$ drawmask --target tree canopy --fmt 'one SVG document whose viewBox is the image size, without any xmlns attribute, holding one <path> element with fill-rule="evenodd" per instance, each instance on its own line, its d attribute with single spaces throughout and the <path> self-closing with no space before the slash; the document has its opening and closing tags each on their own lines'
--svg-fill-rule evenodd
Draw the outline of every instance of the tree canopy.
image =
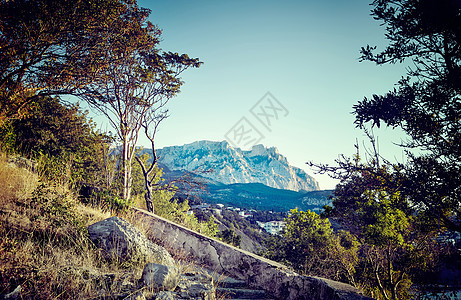
<svg viewBox="0 0 461 300">
<path fill-rule="evenodd" d="M 285 220 L 286 225 L 280 235 L 271 236 L 266 242 L 267 249 L 264 254 L 268 258 L 283 262 L 303 274 L 322 276 L 337 280 L 341 280 L 355 285 L 354 274 L 354 269 L 357 259 L 356 255 L 358 244 L 355 238 L 348 233 L 344 231 L 335 234 L 328 219 L 323 218 L 314 212 L 308 211 L 300 211 L 293 209 Z"/>
<path fill-rule="evenodd" d="M 435 264 L 440 247 L 434 242 L 434 231 L 438 222 L 432 218 L 427 218 L 425 212 L 421 212 L 409 202 L 409 198 L 400 190 L 402 184 L 401 177 L 393 176 L 399 173 L 384 166 L 372 169 L 357 162 L 362 171 L 357 171 L 351 176 L 336 187 L 334 194 L 333 209 L 328 215 L 339 220 L 343 228 L 351 232 L 361 242 L 359 263 L 355 267 L 356 271 L 356 278 L 370 294 L 383 299 L 404 299 L 409 297 L 408 290 L 413 281 L 421 281 L 419 274 Z"/>
<path fill-rule="evenodd" d="M 407 152 L 406 163 L 392 163 L 378 153 L 374 138 L 370 135 L 373 146 L 373 163 L 357 165 L 355 159 L 350 159 L 344 156 L 338 160 L 339 166 L 317 165 L 320 172 L 328 173 L 337 178 L 344 180 L 351 177 L 357 171 L 376 172 L 384 163 L 391 173 L 381 179 L 391 182 L 386 177 L 399 177 L 399 181 L 393 181 L 393 189 L 402 193 L 412 206 L 437 220 L 442 227 L 461 232 L 461 83 L 461 4 L 455 0 L 428 1 L 410 0 L 381 0 L 372 2 L 372 16 L 385 27 L 388 46 L 383 50 L 377 53 L 377 47 L 369 45 L 361 49 L 361 60 L 374 62 L 379 65 L 405 62 L 409 63 L 408 71 L 397 84 L 396 88 L 383 95 L 373 95 L 358 102 L 353 108 L 356 126 L 363 129 L 369 134 L 370 128 L 379 127 L 383 124 L 392 128 L 401 128 L 408 138 L 400 143 Z"/>
<path fill-rule="evenodd" d="M 101 179 L 103 171 L 103 157 L 104 145 L 111 143 L 111 137 L 96 130 L 94 122 L 87 117 L 87 112 L 82 111 L 78 104 L 72 104 L 64 105 L 60 103 L 60 99 L 47 96 L 37 98 L 31 114 L 20 119 L 15 119 L 0 127 L 0 148 L 6 152 L 17 153 L 24 157 L 41 161 L 43 166 L 41 172 L 50 179 L 55 179 L 67 176 L 69 183 L 101 184 Z"/>
<path fill-rule="evenodd" d="M 141 125 L 149 125 L 156 117 L 157 109 L 178 92 L 182 83 L 179 74 L 187 68 L 200 66 L 198 59 L 190 58 L 186 55 L 163 51 L 159 47 L 161 30 L 148 21 L 150 10 L 138 6 L 136 0 L 59 1 L 55 0 L 16 1 L 0 1 L 0 124 L 32 114 L 40 99 L 47 96 L 76 95 L 104 114 L 113 126 L 121 144 L 123 183 L 123 199 L 129 199 L 131 188 L 131 165 Z"/>
<path fill-rule="evenodd" d="M 121 144 L 123 183 L 123 199 L 129 199 L 131 190 L 131 164 L 135 154 L 135 150 L 141 128 L 143 128 L 154 149 L 154 134 L 148 135 L 151 125 L 157 128 L 159 120 L 164 118 L 161 108 L 174 96 L 179 92 L 182 82 L 179 77 L 182 72 L 190 67 L 199 67 L 202 63 L 196 58 L 189 58 L 188 55 L 169 52 L 161 52 L 158 45 L 161 32 L 149 22 L 143 22 L 144 18 L 141 18 L 135 23 L 136 27 L 141 26 L 141 35 L 133 35 L 133 31 L 128 31 L 127 40 L 113 51 L 107 51 L 107 54 L 115 63 L 105 68 L 100 77 L 80 89 L 82 97 L 93 107 L 105 115 L 115 130 Z M 145 11 L 143 17 L 149 14 Z M 147 174 L 146 182 L 150 179 Z"/>
<path fill-rule="evenodd" d="M 422 273 L 434 267 L 440 253 L 449 253 L 445 245 L 436 242 L 436 237 L 448 230 L 461 232 L 461 47 L 461 2 L 454 0 L 374 0 L 372 4 L 372 15 L 385 28 L 388 45 L 380 51 L 374 45 L 361 48 L 361 60 L 374 62 L 379 65 L 406 62 L 409 66 L 395 87 L 387 93 L 364 98 L 354 105 L 355 125 L 364 130 L 372 143 L 366 156 L 362 156 L 360 147 L 356 144 L 357 152 L 353 157 L 341 156 L 337 166 L 308 163 L 322 173 L 326 173 L 341 180 L 334 191 L 333 208 L 327 208 L 325 215 L 334 218 L 360 242 L 358 261 L 354 268 L 354 279 L 371 295 L 380 299 L 399 299 L 411 297 L 409 289 L 413 282 L 422 281 Z M 392 162 L 381 155 L 373 131 L 382 126 L 401 129 L 408 136 L 400 144 L 407 154 L 404 162 Z"/>
<path fill-rule="evenodd" d="M 10 1 L 1 0 L 0 8 L 0 121 L 27 115 L 38 97 L 54 95 L 75 94 L 78 89 L 98 78 L 106 67 L 114 63 L 113 57 L 106 55 L 108 51 L 119 51 L 120 47 L 130 42 L 129 38 L 140 37 L 144 29 L 138 24 L 146 18 L 147 10 L 138 8 L 136 1 L 112 0 L 78 1 L 42 0 L 29 1 L 25 0 Z"/>
<path fill-rule="evenodd" d="M 376 47 L 367 46 L 362 48 L 362 60 L 372 61 L 379 65 L 384 64 L 411 61 L 412 66 L 408 68 L 408 73 L 399 82 L 397 88 L 384 95 L 374 95 L 370 98 L 365 98 L 353 107 L 357 126 L 363 128 L 368 124 L 378 127 L 383 123 L 388 126 L 401 128 L 408 136 L 408 140 L 403 142 L 402 146 L 415 151 L 409 152 L 409 162 L 404 168 L 407 179 L 402 188 L 421 209 L 432 213 L 434 217 L 440 218 L 444 225 L 453 230 L 461 231 L 461 200 L 461 75 L 461 2 L 453 0 L 429 1 L 402 0 L 398 1 L 373 1 L 372 15 L 385 26 L 388 46 L 380 52 L 376 53 Z"/>
</svg>

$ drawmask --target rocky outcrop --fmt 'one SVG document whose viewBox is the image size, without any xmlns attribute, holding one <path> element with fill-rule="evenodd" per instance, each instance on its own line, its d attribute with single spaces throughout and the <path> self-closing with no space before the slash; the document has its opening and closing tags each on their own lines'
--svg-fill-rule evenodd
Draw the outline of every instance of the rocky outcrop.
<svg viewBox="0 0 461 300">
<path fill-rule="evenodd" d="M 175 300 L 183 299 L 198 300 L 215 300 L 215 291 L 213 279 L 206 271 L 189 272 L 185 274 L 181 274 L 179 269 L 174 266 L 175 262 L 170 255 L 163 247 L 156 245 L 144 237 L 135 227 L 125 220 L 117 217 L 112 217 L 88 226 L 91 239 L 107 253 L 108 258 L 122 261 L 130 258 L 143 259 L 147 261 L 160 261 L 166 264 L 161 264 L 148 262 L 144 267 L 141 278 L 135 280 L 118 276 L 114 274 L 102 274 L 86 275 L 95 283 L 103 287 L 112 287 L 117 293 L 110 290 L 101 289 L 100 294 L 102 298 L 138 300 L 152 299 Z M 3 299 L 12 299 L 14 292 L 3 296 Z"/>
<path fill-rule="evenodd" d="M 288 300 L 303 299 L 336 300 L 358 300 L 371 299 L 362 295 L 361 291 L 349 285 L 318 277 L 302 276 L 277 263 L 228 245 L 190 230 L 143 210 L 137 209 L 139 218 L 142 218 L 144 223 L 150 225 L 157 239 L 162 241 L 170 247 L 190 254 L 198 264 L 203 265 L 219 273 L 233 277 L 240 280 L 244 280 L 250 288 L 264 289 L 269 297 Z"/>
<path fill-rule="evenodd" d="M 308 299 L 331 300 L 360 300 L 371 299 L 362 295 L 360 290 L 346 284 L 318 277 L 300 276 L 281 265 L 245 251 L 233 247 L 180 226 L 146 211 L 137 209 L 137 214 L 144 224 L 151 226 L 158 241 L 162 241 L 171 248 L 190 254 L 198 265 L 205 266 L 217 273 L 232 277 L 241 282 L 245 283 L 246 287 L 238 288 L 233 280 L 225 289 L 225 293 L 232 294 L 239 298 L 259 297 L 289 300 Z M 170 261 L 170 265 L 148 263 L 145 267 L 142 277 L 136 282 L 109 283 L 104 286 L 123 286 L 124 294 L 118 295 L 124 299 L 156 299 L 173 300 L 180 299 L 203 300 L 216 300 L 213 277 L 203 272 L 190 272 L 180 275 L 178 269 Z M 125 257 L 148 252 L 133 245 L 136 241 L 150 249 L 153 243 L 145 240 L 141 233 L 126 221 L 117 217 L 113 217 L 94 224 L 89 227 L 90 236 L 112 256 L 117 255 Z M 111 281 L 115 280 L 115 276 L 105 276 Z M 117 250 L 113 250 L 115 245 L 124 245 Z"/>
<path fill-rule="evenodd" d="M 171 292 L 162 291 L 158 293 L 155 299 L 156 300 L 173 300 L 175 299 L 173 293 Z"/>
<path fill-rule="evenodd" d="M 18 167 L 19 168 L 23 168 L 28 170 L 32 172 L 36 172 L 37 170 L 38 163 L 33 160 L 28 159 L 23 157 L 12 155 L 8 157 L 8 163 L 12 166 Z"/>
<path fill-rule="evenodd" d="M 138 259 L 142 261 L 159 263 L 170 266 L 174 266 L 174 261 L 170 254 L 162 247 L 153 243 L 144 236 L 138 229 L 122 218 L 112 217 L 93 224 L 88 227 L 90 238 L 96 245 L 104 250 L 108 257 L 124 260 L 131 259 Z"/>
</svg>

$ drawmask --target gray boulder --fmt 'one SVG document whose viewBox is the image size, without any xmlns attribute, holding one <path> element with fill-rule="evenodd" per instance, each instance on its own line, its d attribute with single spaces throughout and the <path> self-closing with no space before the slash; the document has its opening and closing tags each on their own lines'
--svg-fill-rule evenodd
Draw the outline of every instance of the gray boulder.
<svg viewBox="0 0 461 300">
<path fill-rule="evenodd" d="M 141 281 L 146 285 L 155 290 L 168 291 L 174 290 L 177 286 L 181 278 L 179 269 L 175 267 L 152 263 L 148 263 L 145 267 L 142 274 Z"/>
<path fill-rule="evenodd" d="M 173 300 L 177 299 L 173 293 L 169 291 L 162 291 L 158 293 L 155 299 L 156 300 Z"/>
<path fill-rule="evenodd" d="M 181 280 L 176 290 L 180 297 L 182 299 L 215 300 L 216 298 L 214 286 L 214 282 L 212 276 L 204 273 L 186 273 L 181 276 Z"/>
<path fill-rule="evenodd" d="M 21 297 L 20 292 L 21 294 L 22 288 L 20 284 L 19 286 L 18 286 L 11 292 L 5 295 L 0 295 L 0 299 L 5 300 L 13 300 L 20 299 Z"/>
<path fill-rule="evenodd" d="M 174 266 L 174 261 L 170 254 L 162 247 L 153 243 L 144 236 L 138 229 L 122 218 L 112 217 L 93 224 L 88 227 L 90 238 L 97 246 L 103 249 L 110 258 L 117 258 L 122 260 L 133 259 L 139 259 L 148 262 L 154 262 L 170 266 Z"/>
</svg>

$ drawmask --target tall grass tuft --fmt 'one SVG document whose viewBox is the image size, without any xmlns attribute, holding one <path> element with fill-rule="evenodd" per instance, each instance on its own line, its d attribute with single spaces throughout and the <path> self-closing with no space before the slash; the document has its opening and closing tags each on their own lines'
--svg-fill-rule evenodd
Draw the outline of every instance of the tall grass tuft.
<svg viewBox="0 0 461 300">
<path fill-rule="evenodd" d="M 13 199 L 24 200 L 30 197 L 31 193 L 33 192 L 38 184 L 38 175 L 28 170 L 17 166 L 12 162 L 8 162 L 7 156 L 0 152 L 0 201 L 5 202 Z"/>
</svg>

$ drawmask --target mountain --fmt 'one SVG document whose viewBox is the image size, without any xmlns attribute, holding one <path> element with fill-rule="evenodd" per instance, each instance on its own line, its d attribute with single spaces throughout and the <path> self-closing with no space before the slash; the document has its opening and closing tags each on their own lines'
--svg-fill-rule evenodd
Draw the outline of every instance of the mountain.
<svg viewBox="0 0 461 300">
<path fill-rule="evenodd" d="M 180 181 L 174 184 L 180 188 L 176 196 L 183 199 L 189 198 L 190 203 L 195 204 L 205 203 L 214 204 L 222 204 L 235 207 L 267 211 L 288 212 L 290 209 L 297 208 L 304 211 L 309 210 L 318 212 L 322 211 L 324 205 L 332 206 L 332 202 L 333 190 L 297 191 L 273 188 L 260 183 L 247 183 L 225 184 L 203 176 L 182 170 L 178 170 L 172 171 L 163 164 L 158 164 L 164 173 L 162 177 L 166 182 L 177 180 L 186 176 L 188 181 L 201 184 L 203 188 L 193 187 Z"/>
<path fill-rule="evenodd" d="M 312 191 L 319 190 L 318 182 L 301 169 L 290 165 L 285 157 L 279 153 L 275 147 L 266 148 L 262 144 L 253 146 L 251 150 L 245 151 L 239 148 L 234 148 L 226 141 L 221 142 L 205 141 L 199 141 L 181 146 L 172 146 L 156 150 L 159 164 L 166 166 L 171 171 L 178 171 L 182 170 L 199 173 L 204 177 L 225 184 L 260 183 L 273 188 L 290 190 L 295 191 Z M 199 172 L 210 170 L 206 173 Z"/>
</svg>

